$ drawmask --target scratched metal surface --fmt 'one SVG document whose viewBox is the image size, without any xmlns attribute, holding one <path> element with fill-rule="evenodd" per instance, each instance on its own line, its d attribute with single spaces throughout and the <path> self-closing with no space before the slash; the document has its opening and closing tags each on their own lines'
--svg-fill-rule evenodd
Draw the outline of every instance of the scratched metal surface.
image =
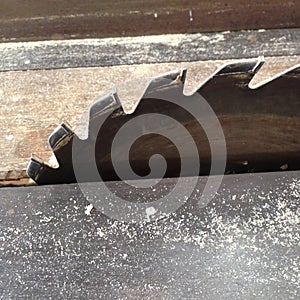
<svg viewBox="0 0 300 300">
<path fill-rule="evenodd" d="M 105 217 L 97 211 L 90 211 L 89 204 L 84 198 L 76 185 L 65 185 L 19 188 L 1 188 L 0 225 L 0 297 L 4 299 L 73 299 L 77 298 L 100 299 L 299 299 L 300 288 L 299 281 L 299 221 L 300 171 L 261 174 L 227 175 L 215 199 L 202 209 L 197 206 L 199 196 L 196 190 L 189 202 L 178 211 L 162 221 L 143 225 L 127 225 Z M 172 186 L 174 179 L 164 179 L 154 192 L 148 191 L 145 195 L 146 200 L 160 195 L 166 187 Z M 110 189 L 122 194 L 127 200 L 134 201 L 135 195 L 130 194 L 120 183 L 109 183 Z M 202 177 L 198 180 L 200 190 L 206 178 Z M 95 184 L 89 183 L 90 189 L 96 189 Z"/>
</svg>

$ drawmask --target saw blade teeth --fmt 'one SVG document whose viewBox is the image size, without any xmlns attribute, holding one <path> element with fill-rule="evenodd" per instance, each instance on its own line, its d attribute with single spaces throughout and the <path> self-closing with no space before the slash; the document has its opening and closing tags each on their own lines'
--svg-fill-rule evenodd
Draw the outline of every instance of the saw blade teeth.
<svg viewBox="0 0 300 300">
<path fill-rule="evenodd" d="M 297 79 L 299 78 L 300 70 L 300 64 L 297 64 L 292 67 L 285 70 L 273 76 L 255 84 L 249 84 L 249 88 L 254 90 L 257 89 L 263 88 L 266 86 L 275 85 L 277 84 L 277 80 L 283 79 L 285 77 L 290 79 L 290 80 L 294 78 Z"/>
<path fill-rule="evenodd" d="M 150 81 L 146 90 L 150 90 L 160 88 L 171 82 L 177 81 L 180 77 L 182 73 L 182 71 L 180 70 L 175 70 L 161 75 L 157 77 L 153 77 Z"/>
<path fill-rule="evenodd" d="M 55 150 L 58 146 L 60 144 L 66 139 L 67 139 L 73 135 L 74 133 L 73 131 L 67 123 L 63 122 L 51 133 L 48 139 L 49 144 L 52 149 Z"/>
<path fill-rule="evenodd" d="M 40 159 L 35 156 L 32 155 L 28 164 L 26 171 L 27 175 L 32 179 L 38 184 L 43 184 L 56 183 L 57 180 L 61 180 L 59 176 L 61 174 L 57 171 L 60 169 L 51 166 L 44 162 Z"/>
<path fill-rule="evenodd" d="M 124 111 L 117 93 L 116 88 L 113 88 L 110 92 L 100 98 L 96 99 L 89 105 L 88 109 L 84 112 L 80 121 L 79 122 L 79 126 L 77 126 L 74 132 L 70 130 L 70 136 L 66 132 L 66 137 L 71 137 L 69 138 L 75 137 L 81 140 L 85 140 L 89 138 L 89 131 L 92 121 L 102 115 L 105 116 L 106 114 L 110 114 L 117 110 Z M 55 137 L 56 131 L 60 131 L 60 127 L 58 127 L 49 138 L 50 145 L 53 144 L 51 136 L 54 134 Z M 67 130 L 71 128 L 67 125 L 68 129 Z M 68 138 L 64 139 L 68 141 Z"/>
<path fill-rule="evenodd" d="M 66 182 L 65 175 L 70 183 L 76 181 L 73 169 L 72 146 L 79 140 L 80 152 L 86 144 L 89 148 L 94 139 L 98 138 L 99 127 L 108 117 L 107 128 L 112 128 L 123 125 L 123 121 L 129 120 L 131 113 L 144 113 L 143 109 L 152 109 L 150 101 L 158 99 L 166 92 L 178 93 L 184 92 L 184 85 L 186 80 L 187 68 L 166 73 L 150 79 L 139 80 L 139 90 L 134 84 L 119 88 L 115 88 L 104 96 L 94 101 L 85 112 L 79 127 L 76 128 L 76 135 L 67 123 L 62 123 L 53 131 L 48 140 L 58 164 L 58 168 L 32 155 L 26 171 L 29 176 L 39 184 Z M 190 96 L 197 92 L 210 104 L 218 116 L 236 114 L 237 112 L 242 115 L 260 112 L 260 115 L 269 114 L 283 116 L 282 105 L 278 105 L 280 112 L 273 103 L 282 103 L 285 99 L 297 99 L 289 103 L 296 106 L 292 111 L 295 116 L 297 112 L 297 104 L 299 92 L 299 83 L 300 65 L 295 66 L 253 87 L 249 86 L 252 79 L 265 62 L 262 56 L 254 59 L 246 59 L 227 63 L 218 69 L 191 93 L 183 95 Z M 124 105 L 125 101 L 134 103 L 132 110 L 125 110 L 126 106 Z M 141 105 L 141 110 L 137 112 L 138 106 L 145 100 L 145 106 Z M 224 99 L 230 99 L 230 105 L 224 104 Z M 188 76 L 196 78 L 196 75 L 189 71 Z M 110 139 L 109 135 L 105 132 L 104 138 Z M 105 158 L 107 153 L 105 146 L 103 152 Z M 263 87 L 257 91 L 250 91 L 257 88 Z M 82 135 L 78 135 L 78 130 L 82 131 Z M 272 83 L 265 87 L 266 83 Z M 277 83 L 277 79 L 282 80 Z"/>
<path fill-rule="evenodd" d="M 150 97 L 152 93 L 157 91 L 172 84 L 179 84 L 183 89 L 183 84 L 185 79 L 186 71 L 185 69 L 183 70 L 177 70 L 166 73 L 156 77 L 150 78 L 140 79 L 133 85 L 129 82 L 130 89 L 121 85 L 114 88 L 111 93 L 95 101 L 90 107 L 89 114 L 89 118 L 91 119 L 98 116 L 102 114 L 108 113 L 113 111 L 119 109 L 116 114 L 118 115 L 123 114 L 130 114 L 134 113 L 140 102 L 144 98 Z M 129 109 L 123 106 L 125 102 L 126 103 L 133 103 L 132 107 Z"/>
<path fill-rule="evenodd" d="M 39 174 L 44 165 L 43 161 L 42 161 L 38 158 L 32 155 L 28 164 L 26 171 L 27 175 L 35 181 L 37 181 Z"/>
<path fill-rule="evenodd" d="M 113 89 L 110 93 L 96 100 L 90 105 L 89 110 L 89 118 L 91 119 L 100 115 L 101 114 L 110 113 L 115 110 L 122 107 L 120 100 L 116 91 L 116 89 Z"/>
<path fill-rule="evenodd" d="M 184 87 L 184 93 L 186 96 L 190 96 L 200 91 L 205 88 L 209 85 L 211 81 L 228 77 L 235 77 L 240 80 L 242 85 L 248 85 L 251 81 L 254 76 L 264 64 L 264 57 L 259 57 L 254 59 L 246 59 L 229 62 L 220 67 L 208 77 L 205 81 L 201 83 L 193 89 L 187 92 L 186 92 Z M 195 72 L 188 71 L 188 78 L 196 78 L 198 74 L 192 74 Z"/>
<path fill-rule="evenodd" d="M 173 71 L 160 75 L 161 76 L 151 78 L 151 79 L 146 87 L 144 92 L 140 100 L 143 98 L 150 97 L 152 93 L 154 93 L 166 87 L 171 85 L 178 84 L 183 88 L 186 76 L 186 69 L 182 69 L 184 70 L 177 70 Z"/>
<path fill-rule="evenodd" d="M 155 78 L 160 79 L 160 78 L 162 79 L 173 80 L 171 81 L 176 80 L 177 80 L 178 76 L 180 76 L 182 74 L 182 70 L 173 70 L 175 71 L 168 72 L 157 77 Z"/>
<path fill-rule="evenodd" d="M 227 74 L 231 74 L 248 73 L 254 74 L 257 73 L 264 63 L 264 59 L 263 57 L 259 57 L 255 59 L 250 59 L 242 60 L 234 62 L 231 62 L 222 66 L 219 70 L 213 74 L 215 76 Z"/>
</svg>

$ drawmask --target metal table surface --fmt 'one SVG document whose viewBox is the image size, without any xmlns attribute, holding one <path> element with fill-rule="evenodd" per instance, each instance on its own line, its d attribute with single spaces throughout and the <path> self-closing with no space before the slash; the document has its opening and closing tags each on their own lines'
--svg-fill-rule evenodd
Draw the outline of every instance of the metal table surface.
<svg viewBox="0 0 300 300">
<path fill-rule="evenodd" d="M 285 172 L 235 175 L 226 175 L 218 193 L 212 201 L 204 208 L 199 208 L 197 202 L 199 195 L 196 190 L 187 203 L 169 217 L 159 221 L 142 225 L 134 224 L 125 224 L 102 215 L 99 211 L 88 210 L 89 203 L 83 196 L 77 184 L 35 187 L 13 188 L 4 188 L 0 190 L 0 297 L 4 299 L 145 299 L 299 299 L 299 217 L 300 171 Z M 164 179 L 158 186 L 157 190 L 145 197 L 159 197 L 165 187 L 172 185 L 176 179 Z M 108 183 L 110 189 L 129 197 L 121 183 Z M 96 188 L 97 183 L 87 183 L 91 190 Z M 203 185 L 205 178 L 199 178 L 199 186 Z"/>
</svg>

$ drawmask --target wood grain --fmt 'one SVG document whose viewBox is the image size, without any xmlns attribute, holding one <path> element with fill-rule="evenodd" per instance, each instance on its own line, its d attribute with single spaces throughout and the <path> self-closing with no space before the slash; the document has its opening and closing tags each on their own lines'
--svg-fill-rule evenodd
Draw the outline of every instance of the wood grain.
<svg viewBox="0 0 300 300">
<path fill-rule="evenodd" d="M 285 56 L 300 55 L 300 29 L 259 30 L 252 30 L 232 32 L 187 34 L 175 34 L 151 36 L 128 37 L 99 39 L 90 39 L 59 41 L 47 41 L 6 43 L 0 44 L 0 71 L 67 68 L 109 66 L 152 63 L 166 63 L 190 61 L 217 60 L 263 56 Z"/>
</svg>

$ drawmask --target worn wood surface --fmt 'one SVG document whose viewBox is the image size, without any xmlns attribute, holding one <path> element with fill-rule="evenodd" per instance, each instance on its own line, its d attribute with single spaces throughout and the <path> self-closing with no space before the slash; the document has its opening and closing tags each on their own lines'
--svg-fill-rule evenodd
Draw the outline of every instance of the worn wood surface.
<svg viewBox="0 0 300 300">
<path fill-rule="evenodd" d="M 0 100 L 1 104 L 0 111 L 1 140 L 0 147 L 1 158 L 0 163 L 1 178 L 6 180 L 6 184 L 25 175 L 24 171 L 32 151 L 43 159 L 48 161 L 52 153 L 49 148 L 47 141 L 49 135 L 61 121 L 66 120 L 72 125 L 76 124 L 89 105 L 97 98 L 103 95 L 113 87 L 121 82 L 142 77 L 156 76 L 162 73 L 176 69 L 187 67 L 189 71 L 187 77 L 186 91 L 191 91 L 204 80 L 218 67 L 226 61 L 201 61 L 195 62 L 161 64 L 129 65 L 109 67 L 44 70 L 8 72 L 0 72 Z M 278 57 L 266 58 L 266 64 L 255 77 L 252 83 L 258 82 L 276 74 L 300 62 L 300 56 Z M 127 103 L 128 107 L 133 104 Z"/>
<path fill-rule="evenodd" d="M 108 0 L 100 1 L 96 0 L 76 1 L 47 0 L 42 1 L 32 0 L 25 1 L 19 0 L 2 0 L 0 4 L 0 41 L 77 38 L 118 36 L 178 33 L 185 33 L 249 29 L 300 27 L 300 2 L 296 0 L 286 1 L 279 0 L 265 1 L 232 0 L 228 1 L 206 1 L 188 0 L 184 1 L 178 0 L 161 1 L 157 0 L 145 1 L 141 0 L 129 1 L 118 0 L 113 2 Z"/>
<path fill-rule="evenodd" d="M 149 63 L 155 63 L 212 60 L 219 60 L 263 56 L 283 56 L 300 55 L 300 29 L 259 30 L 215 33 L 182 34 L 134 37 L 56 41 L 29 42 L 25 43 L 6 43 L 0 44 L 0 71 L 16 70 L 90 67 Z"/>
</svg>

